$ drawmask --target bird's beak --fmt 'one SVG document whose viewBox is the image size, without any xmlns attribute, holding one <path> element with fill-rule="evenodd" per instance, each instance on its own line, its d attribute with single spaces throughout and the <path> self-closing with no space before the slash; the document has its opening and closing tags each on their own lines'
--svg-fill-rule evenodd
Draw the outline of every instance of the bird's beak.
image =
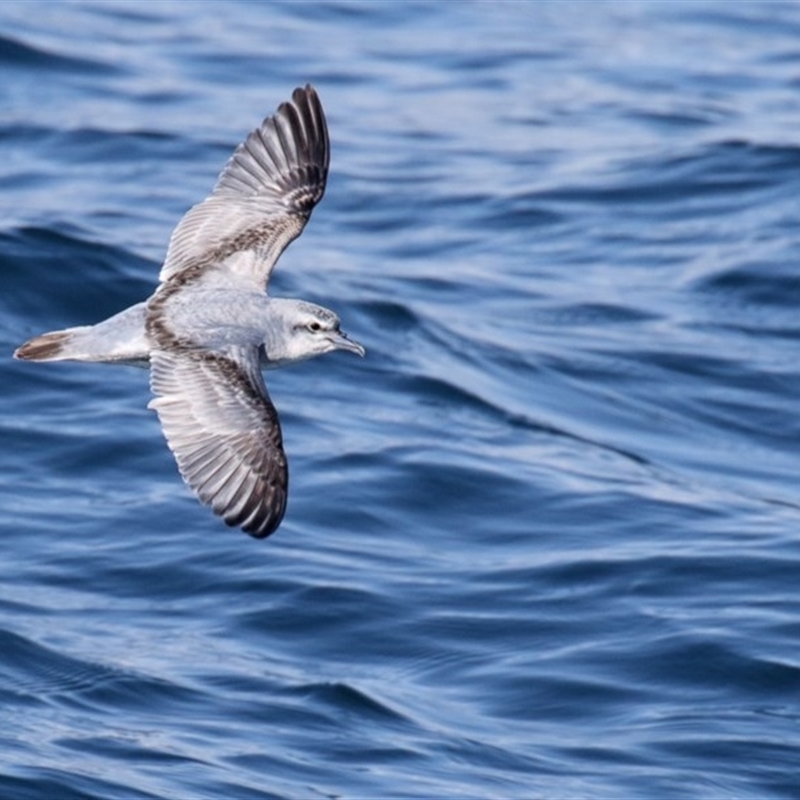
<svg viewBox="0 0 800 800">
<path fill-rule="evenodd" d="M 335 349 L 348 351 L 356 354 L 362 357 L 365 355 L 365 348 L 355 341 L 350 339 L 346 334 L 340 331 L 330 333 L 330 340 Z"/>
</svg>

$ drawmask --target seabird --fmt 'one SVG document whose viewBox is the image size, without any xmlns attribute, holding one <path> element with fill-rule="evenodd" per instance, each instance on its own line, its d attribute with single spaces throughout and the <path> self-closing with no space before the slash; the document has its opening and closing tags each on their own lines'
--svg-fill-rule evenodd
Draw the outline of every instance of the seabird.
<svg viewBox="0 0 800 800">
<path fill-rule="evenodd" d="M 183 479 L 197 496 L 227 523 L 261 539 L 278 528 L 287 506 L 288 472 L 277 412 L 269 397 L 260 369 L 282 366 L 339 349 L 364 356 L 364 348 L 341 331 L 339 318 L 332 311 L 306 301 L 268 297 L 266 292 L 271 272 L 284 249 L 299 236 L 325 189 L 329 163 L 329 140 L 325 116 L 316 91 L 308 85 L 299 89 L 237 147 L 209 196 L 186 213 L 172 234 L 157 288 L 149 298 L 97 324 L 42 334 L 19 346 L 14 357 L 34 361 L 81 361 L 149 366 L 154 409 Z"/>
</svg>

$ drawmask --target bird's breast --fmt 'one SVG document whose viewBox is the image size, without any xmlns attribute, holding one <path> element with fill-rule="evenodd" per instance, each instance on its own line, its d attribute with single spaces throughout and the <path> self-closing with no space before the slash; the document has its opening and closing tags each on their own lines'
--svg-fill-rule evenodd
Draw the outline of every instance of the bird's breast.
<svg viewBox="0 0 800 800">
<path fill-rule="evenodd" d="M 264 329 L 269 323 L 269 299 L 264 295 L 227 289 L 204 290 L 187 288 L 170 296 L 159 311 L 163 316 L 163 322 L 177 339 L 210 349 L 217 349 L 230 346 L 260 345 L 264 338 Z"/>
</svg>

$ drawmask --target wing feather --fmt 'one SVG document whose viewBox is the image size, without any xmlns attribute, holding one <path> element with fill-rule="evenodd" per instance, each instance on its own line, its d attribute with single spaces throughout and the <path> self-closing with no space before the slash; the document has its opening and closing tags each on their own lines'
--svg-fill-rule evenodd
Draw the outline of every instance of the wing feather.
<svg viewBox="0 0 800 800">
<path fill-rule="evenodd" d="M 316 91 L 309 85 L 294 91 L 291 102 L 284 103 L 238 146 L 220 175 L 211 195 L 188 211 L 174 230 L 159 278 L 162 283 L 179 278 L 189 270 L 196 276 L 212 269 L 224 271 L 227 278 L 246 283 L 251 288 L 265 289 L 274 266 L 283 251 L 302 231 L 314 207 L 324 194 L 329 164 L 329 138 L 323 110 Z"/>
<path fill-rule="evenodd" d="M 151 387 L 156 397 L 149 406 L 157 411 L 168 444 L 175 457 L 181 475 L 194 493 L 229 525 L 241 527 L 256 538 L 266 537 L 278 527 L 285 511 L 288 486 L 288 472 L 277 413 L 269 398 L 259 370 L 257 349 L 252 347 L 228 356 L 197 349 L 185 351 L 157 350 L 151 353 Z"/>
</svg>

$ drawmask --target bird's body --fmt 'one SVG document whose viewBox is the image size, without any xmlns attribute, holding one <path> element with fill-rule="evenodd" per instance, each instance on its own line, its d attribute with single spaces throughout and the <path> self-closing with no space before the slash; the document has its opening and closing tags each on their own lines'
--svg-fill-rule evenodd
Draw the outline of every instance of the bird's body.
<svg viewBox="0 0 800 800">
<path fill-rule="evenodd" d="M 288 474 L 278 418 L 264 384 L 261 368 L 282 366 L 338 349 L 364 355 L 364 349 L 341 333 L 338 317 L 328 309 L 300 300 L 267 297 L 266 290 L 271 271 L 284 248 L 299 234 L 324 191 L 329 161 L 328 133 L 321 105 L 314 89 L 306 85 L 247 137 L 225 167 L 211 195 L 188 211 L 173 233 L 154 295 L 100 323 L 43 334 L 23 344 L 15 357 L 36 361 L 68 360 L 149 366 L 154 407 L 183 478 L 195 493 L 230 525 L 238 525 L 255 537 L 268 536 L 280 524 L 286 505 Z"/>
</svg>

